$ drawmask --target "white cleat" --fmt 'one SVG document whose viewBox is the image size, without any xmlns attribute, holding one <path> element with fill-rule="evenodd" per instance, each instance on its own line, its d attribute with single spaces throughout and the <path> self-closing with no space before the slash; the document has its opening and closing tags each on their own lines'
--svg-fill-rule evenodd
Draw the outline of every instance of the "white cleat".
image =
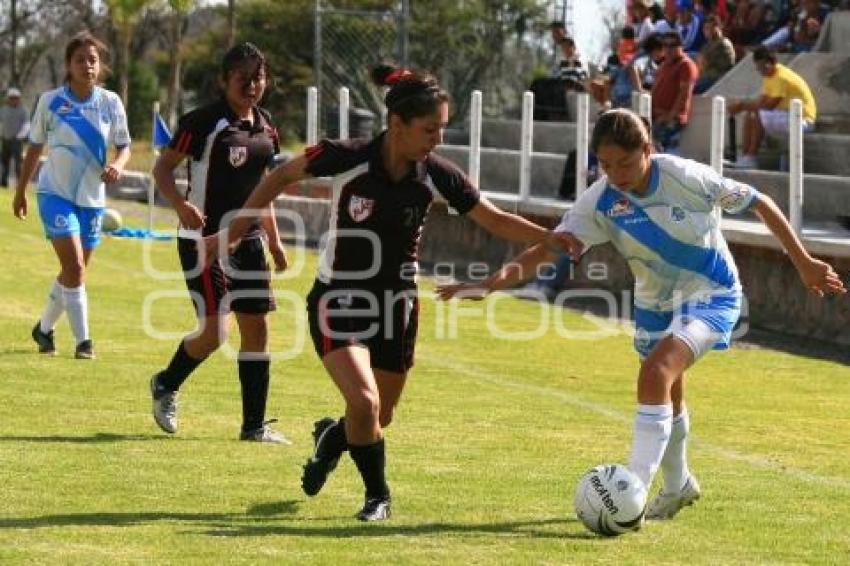
<svg viewBox="0 0 850 566">
<path fill-rule="evenodd" d="M 695 478 L 691 475 L 687 480 L 681 490 L 677 493 L 668 493 L 663 490 L 652 500 L 647 509 L 645 516 L 647 520 L 663 520 L 672 519 L 683 507 L 691 505 L 699 499 L 701 494 L 700 488 Z"/>
<path fill-rule="evenodd" d="M 150 384 L 152 400 L 152 414 L 157 425 L 165 432 L 171 434 L 176 432 L 178 428 L 177 419 L 177 392 L 168 391 L 158 385 L 157 379 L 158 373 L 151 378 Z"/>
</svg>

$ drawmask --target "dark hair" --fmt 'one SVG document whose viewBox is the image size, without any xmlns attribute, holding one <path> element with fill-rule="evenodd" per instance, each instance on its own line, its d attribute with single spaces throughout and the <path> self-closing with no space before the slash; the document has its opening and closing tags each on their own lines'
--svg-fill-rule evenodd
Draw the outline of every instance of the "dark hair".
<svg viewBox="0 0 850 566">
<path fill-rule="evenodd" d="M 704 24 L 709 23 L 722 28 L 722 21 L 717 15 L 712 13 L 705 16 L 703 22 Z"/>
<path fill-rule="evenodd" d="M 775 53 L 770 50 L 764 46 L 757 46 L 753 51 L 753 60 L 756 62 L 766 62 L 776 64 L 777 60 Z"/>
<path fill-rule="evenodd" d="M 621 32 L 621 37 L 624 39 L 635 39 L 636 36 L 634 27 L 630 25 L 625 25 Z"/>
<path fill-rule="evenodd" d="M 636 151 L 651 143 L 648 127 L 641 117 L 629 110 L 620 108 L 610 110 L 599 116 L 594 127 L 591 139 L 591 150 L 597 154 L 602 145 L 615 145 L 627 151 Z"/>
<path fill-rule="evenodd" d="M 100 80 L 102 76 L 110 74 L 111 70 L 106 63 L 109 53 L 109 51 L 105 44 L 98 39 L 90 32 L 86 30 L 78 33 L 67 43 L 65 50 L 65 63 L 66 67 L 65 82 L 70 82 L 71 78 L 70 71 L 67 70 L 70 65 L 71 60 L 75 52 L 81 47 L 92 46 L 97 50 L 100 60 L 101 72 L 97 79 Z"/>
<path fill-rule="evenodd" d="M 403 69 L 390 64 L 378 64 L 371 71 L 371 78 L 376 85 L 389 87 L 384 100 L 388 113 L 398 115 L 405 123 L 409 122 L 412 118 L 425 116 L 435 113 L 442 103 L 448 102 L 449 96 L 439 85 L 434 77 L 429 74 Z"/>
<path fill-rule="evenodd" d="M 654 23 L 660 20 L 666 20 L 666 16 L 662 7 L 658 4 L 652 4 L 648 9 L 650 16 L 651 21 Z"/>
<path fill-rule="evenodd" d="M 554 21 L 550 22 L 550 29 L 566 29 L 565 23 L 561 21 Z"/>
<path fill-rule="evenodd" d="M 674 30 L 666 31 L 662 36 L 663 43 L 666 44 L 669 42 L 677 46 L 683 46 L 683 40 L 679 32 Z"/>
<path fill-rule="evenodd" d="M 222 59 L 221 66 L 221 76 L 222 80 L 226 81 L 230 73 L 240 67 L 246 62 L 253 61 L 258 63 L 257 71 L 263 69 L 268 76 L 268 64 L 264 55 L 260 49 L 250 42 L 242 42 L 231 47 L 225 54 Z"/>
<path fill-rule="evenodd" d="M 662 39 L 660 34 L 654 33 L 647 37 L 644 41 L 642 45 L 642 49 L 645 53 L 649 53 L 653 51 L 658 49 L 663 48 L 663 44 Z"/>
<path fill-rule="evenodd" d="M 559 42 L 560 45 L 566 44 L 571 47 L 575 48 L 576 46 L 575 41 L 570 37 L 563 37 Z"/>
</svg>

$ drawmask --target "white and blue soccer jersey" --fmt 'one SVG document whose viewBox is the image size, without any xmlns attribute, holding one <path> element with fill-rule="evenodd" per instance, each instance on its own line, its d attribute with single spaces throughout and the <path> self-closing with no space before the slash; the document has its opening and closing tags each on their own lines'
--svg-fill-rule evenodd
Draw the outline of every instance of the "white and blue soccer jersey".
<svg viewBox="0 0 850 566">
<path fill-rule="evenodd" d="M 650 187 L 644 196 L 618 190 L 603 177 L 580 196 L 572 210 L 566 214 L 555 231 L 572 233 L 588 247 L 610 241 L 627 261 L 636 280 L 634 301 L 636 309 L 663 313 L 673 311 L 690 301 L 698 301 L 721 295 L 737 296 L 742 292 L 736 265 L 721 232 L 719 215 L 715 213 L 718 206 L 732 215 L 747 211 L 756 201 L 758 193 L 753 187 L 719 175 L 710 167 L 694 161 L 668 155 L 654 155 L 651 159 Z"/>
<path fill-rule="evenodd" d="M 83 101 L 78 100 L 67 86 L 43 93 L 39 100 L 31 122 L 30 143 L 37 145 L 47 144 L 49 155 L 40 172 L 38 180 L 38 192 L 56 195 L 82 207 L 105 207 L 105 187 L 100 177 L 107 162 L 108 146 L 122 147 L 129 145 L 130 141 L 125 110 L 117 94 L 96 86 L 89 98 Z"/>
</svg>

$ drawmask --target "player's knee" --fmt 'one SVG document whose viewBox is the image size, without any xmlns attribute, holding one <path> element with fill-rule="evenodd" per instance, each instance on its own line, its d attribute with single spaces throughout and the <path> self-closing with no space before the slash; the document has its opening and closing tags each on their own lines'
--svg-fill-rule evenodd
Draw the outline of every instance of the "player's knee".
<svg viewBox="0 0 850 566">
<path fill-rule="evenodd" d="M 62 272 L 60 276 L 61 282 L 65 287 L 78 287 L 84 283 L 85 275 L 85 264 L 81 261 L 74 262 L 68 262 L 62 266 Z"/>
<path fill-rule="evenodd" d="M 380 408 L 380 400 L 377 393 L 369 390 L 362 390 L 348 399 L 348 408 L 347 415 L 349 420 L 356 421 L 360 426 L 370 425 L 379 420 Z"/>
<path fill-rule="evenodd" d="M 647 360 L 641 368 L 639 376 L 639 380 L 640 384 L 650 386 L 662 386 L 667 388 L 671 387 L 676 376 L 672 368 L 662 361 L 651 361 Z"/>
</svg>

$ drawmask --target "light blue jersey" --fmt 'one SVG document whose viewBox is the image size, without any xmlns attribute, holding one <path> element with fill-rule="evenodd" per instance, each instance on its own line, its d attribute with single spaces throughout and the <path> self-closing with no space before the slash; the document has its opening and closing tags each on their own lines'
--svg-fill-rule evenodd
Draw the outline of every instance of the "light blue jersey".
<svg viewBox="0 0 850 566">
<path fill-rule="evenodd" d="M 117 94 L 96 86 L 89 98 L 83 101 L 77 99 L 67 85 L 42 94 L 32 118 L 29 142 L 36 145 L 48 144 L 48 158 L 41 169 L 38 180 L 38 192 L 56 195 L 80 207 L 105 207 L 105 187 L 100 177 L 107 162 L 108 146 L 122 147 L 130 144 L 126 114 L 122 103 Z"/>
<path fill-rule="evenodd" d="M 743 213 L 756 202 L 757 192 L 753 187 L 721 176 L 705 164 L 669 155 L 654 155 L 651 159 L 651 172 L 648 192 L 642 196 L 618 190 L 603 177 L 580 196 L 572 210 L 565 215 L 556 231 L 572 233 L 588 247 L 610 241 L 627 261 L 635 278 L 635 309 L 665 313 L 673 311 L 692 301 L 704 301 L 719 295 L 739 296 L 742 292 L 736 265 L 721 232 L 718 207 L 731 214 Z"/>
</svg>

